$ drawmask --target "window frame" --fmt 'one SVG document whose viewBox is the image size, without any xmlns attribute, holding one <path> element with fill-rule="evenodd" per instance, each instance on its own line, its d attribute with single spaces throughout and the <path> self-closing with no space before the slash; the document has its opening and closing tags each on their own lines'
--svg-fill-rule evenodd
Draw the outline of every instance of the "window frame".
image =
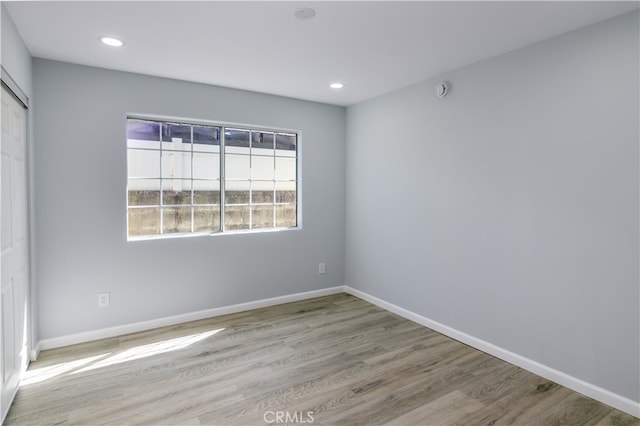
<svg viewBox="0 0 640 426">
<path fill-rule="evenodd" d="M 125 230 L 127 242 L 210 236 L 253 234 L 298 230 L 302 230 L 302 183 L 301 168 L 302 134 L 300 130 L 251 124 L 201 119 L 133 113 L 127 113 L 124 121 L 125 137 L 125 201 L 126 219 Z M 200 231 L 164 233 L 161 225 L 159 234 L 135 235 L 129 235 L 129 180 L 137 177 L 129 177 L 128 161 L 130 148 L 128 142 L 127 127 L 129 120 L 153 121 L 161 124 L 183 124 L 193 126 L 207 126 L 219 128 L 219 175 L 217 180 L 219 184 L 219 211 L 220 228 L 216 231 Z M 277 181 L 275 173 L 276 147 L 276 134 L 294 135 L 296 140 L 296 148 L 294 152 L 295 166 L 295 194 L 296 226 L 277 227 L 274 219 L 274 227 L 239 229 L 226 229 L 225 220 L 225 190 L 227 179 L 225 173 L 225 158 L 227 154 L 225 140 L 225 129 L 244 130 L 249 132 L 250 144 L 249 155 L 250 161 L 253 156 L 251 135 L 255 132 L 264 133 L 273 133 L 274 145 L 273 149 L 274 167 L 274 194 L 272 204 L 275 210 L 278 205 L 289 205 L 293 203 L 277 203 L 275 194 Z M 162 176 L 162 171 L 159 178 L 160 184 L 160 199 L 156 207 L 160 210 L 160 217 L 163 217 L 163 207 L 173 207 L 162 203 L 163 179 L 170 179 Z M 190 206 L 192 210 L 191 224 L 193 229 L 194 202 L 193 183 L 194 179 L 192 170 L 189 180 L 191 184 L 191 199 Z M 159 131 L 159 149 L 147 149 L 151 151 L 157 151 L 161 157 L 163 150 L 161 146 L 163 142 L 162 130 Z M 251 188 L 249 194 L 248 207 L 251 212 L 253 204 Z M 192 165 L 194 160 L 193 155 L 195 151 L 191 146 L 191 160 Z M 247 181 L 250 185 L 254 181 L 250 176 Z M 284 180 L 280 182 L 292 182 Z"/>
</svg>

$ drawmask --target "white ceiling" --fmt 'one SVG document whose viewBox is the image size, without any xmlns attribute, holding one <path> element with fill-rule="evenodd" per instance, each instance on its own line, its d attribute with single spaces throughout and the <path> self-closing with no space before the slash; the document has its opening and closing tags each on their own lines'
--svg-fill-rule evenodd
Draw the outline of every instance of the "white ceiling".
<svg viewBox="0 0 640 426">
<path fill-rule="evenodd" d="M 459 67 L 549 38 L 568 31 L 625 13 L 638 7 L 638 1 L 622 2 L 489 2 L 363 1 L 259 2 L 183 1 L 102 2 L 86 1 L 58 2 L 4 1 L 5 6 L 33 56 L 75 63 L 262 92 L 338 105 L 350 105 L 440 74 Z M 125 47 L 118 49 L 106 47 L 97 40 L 106 34 L 124 39 Z M 315 8 L 315 19 L 301 21 L 293 16 L 297 7 Z M 338 91 L 328 87 L 329 81 L 344 81 L 347 87 Z"/>
</svg>

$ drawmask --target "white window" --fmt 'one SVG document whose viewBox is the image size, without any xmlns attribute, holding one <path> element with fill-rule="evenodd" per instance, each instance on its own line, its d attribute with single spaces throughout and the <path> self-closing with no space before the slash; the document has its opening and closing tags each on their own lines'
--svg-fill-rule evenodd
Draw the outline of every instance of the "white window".
<svg viewBox="0 0 640 426">
<path fill-rule="evenodd" d="M 287 228 L 297 227 L 297 157 L 298 135 L 294 133 L 222 125 L 127 118 L 127 209 L 128 213 L 127 228 L 129 240 L 155 236 L 189 234 L 208 234 L 229 231 Z"/>
</svg>

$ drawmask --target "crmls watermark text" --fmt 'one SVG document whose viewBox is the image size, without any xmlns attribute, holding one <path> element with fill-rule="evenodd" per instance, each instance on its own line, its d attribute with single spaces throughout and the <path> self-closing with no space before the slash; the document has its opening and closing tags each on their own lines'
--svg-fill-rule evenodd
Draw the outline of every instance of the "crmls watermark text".
<svg viewBox="0 0 640 426">
<path fill-rule="evenodd" d="M 263 416 L 264 421 L 269 424 L 274 424 L 309 423 L 313 423 L 314 420 L 313 415 L 313 411 L 305 411 L 307 412 L 299 411 L 290 412 L 288 411 L 266 411 Z"/>
</svg>

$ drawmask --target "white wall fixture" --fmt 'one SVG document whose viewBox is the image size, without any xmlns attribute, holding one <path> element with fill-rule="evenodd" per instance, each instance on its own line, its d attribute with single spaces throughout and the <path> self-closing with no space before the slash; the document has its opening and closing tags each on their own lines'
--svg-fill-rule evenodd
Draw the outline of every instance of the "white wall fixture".
<svg viewBox="0 0 640 426">
<path fill-rule="evenodd" d="M 109 293 L 98 293 L 98 307 L 109 307 L 110 305 L 110 297 Z"/>
<path fill-rule="evenodd" d="M 100 41 L 104 44 L 111 47 L 122 47 L 124 43 L 120 40 L 116 38 L 110 37 L 102 37 L 101 36 Z"/>
<path fill-rule="evenodd" d="M 447 96 L 448 93 L 450 88 L 450 84 L 447 82 L 439 82 L 435 87 L 434 92 L 435 96 L 439 98 L 443 98 Z"/>
<path fill-rule="evenodd" d="M 302 7 L 295 10 L 294 15 L 297 18 L 301 20 L 307 20 L 312 19 L 315 17 L 316 13 L 314 9 L 305 7 Z"/>
</svg>

